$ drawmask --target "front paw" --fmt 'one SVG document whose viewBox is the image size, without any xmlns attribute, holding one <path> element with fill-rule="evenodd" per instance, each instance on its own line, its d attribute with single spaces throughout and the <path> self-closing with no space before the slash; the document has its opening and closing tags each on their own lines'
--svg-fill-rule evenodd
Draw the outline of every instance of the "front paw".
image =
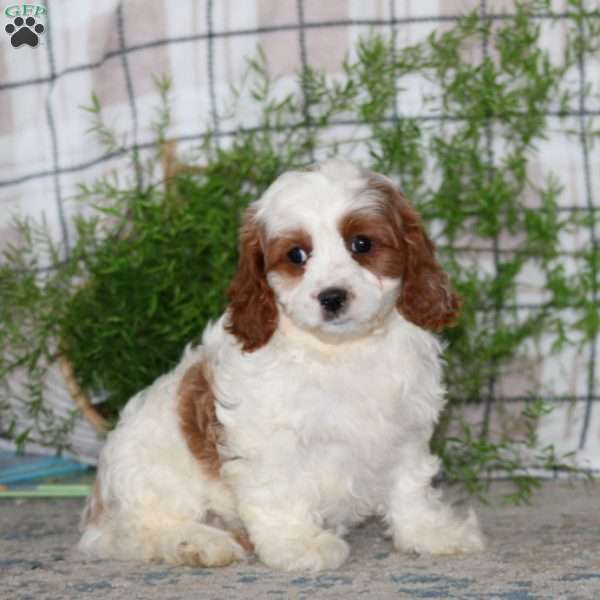
<svg viewBox="0 0 600 600">
<path fill-rule="evenodd" d="M 453 516 L 446 515 L 440 520 L 432 520 L 426 519 L 424 523 L 418 523 L 397 527 L 394 533 L 394 545 L 397 550 L 422 554 L 447 555 L 482 551 L 485 546 L 484 538 L 479 525 L 477 517 L 474 511 L 470 510 L 466 519 L 459 519 Z"/>
<path fill-rule="evenodd" d="M 338 568 L 344 563 L 349 554 L 349 545 L 330 531 L 323 531 L 315 535 L 298 539 L 282 539 L 265 547 L 257 548 L 259 558 L 270 567 L 287 571 L 302 570 L 318 571 Z"/>
</svg>

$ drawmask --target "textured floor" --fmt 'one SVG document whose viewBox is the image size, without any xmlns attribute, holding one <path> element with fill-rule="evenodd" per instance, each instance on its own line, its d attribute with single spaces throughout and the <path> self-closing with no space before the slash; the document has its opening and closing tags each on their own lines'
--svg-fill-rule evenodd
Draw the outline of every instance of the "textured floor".
<svg viewBox="0 0 600 600">
<path fill-rule="evenodd" d="M 177 599 L 296 598 L 445 598 L 526 600 L 539 599 L 600 599 L 600 483 L 574 486 L 554 482 L 546 484 L 529 507 L 485 506 L 477 508 L 490 543 L 484 553 L 472 556 L 435 558 L 401 555 L 393 552 L 377 523 L 371 523 L 351 534 L 352 553 L 350 559 L 340 570 L 318 574 L 273 572 L 252 558 L 248 562 L 221 569 L 178 568 L 155 564 L 104 562 L 82 562 L 71 550 L 78 537 L 76 527 L 82 502 L 77 500 L 0 501 L 0 598 L 19 600 L 120 598 L 173 600 Z"/>
</svg>

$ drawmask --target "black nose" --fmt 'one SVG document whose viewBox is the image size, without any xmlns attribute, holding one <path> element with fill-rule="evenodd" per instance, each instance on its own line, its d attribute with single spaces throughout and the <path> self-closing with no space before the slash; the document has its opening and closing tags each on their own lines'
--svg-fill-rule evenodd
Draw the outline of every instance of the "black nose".
<svg viewBox="0 0 600 600">
<path fill-rule="evenodd" d="M 341 288 L 332 287 L 326 289 L 319 293 L 318 298 L 319 302 L 326 312 L 333 315 L 341 310 L 348 298 L 348 292 Z"/>
</svg>

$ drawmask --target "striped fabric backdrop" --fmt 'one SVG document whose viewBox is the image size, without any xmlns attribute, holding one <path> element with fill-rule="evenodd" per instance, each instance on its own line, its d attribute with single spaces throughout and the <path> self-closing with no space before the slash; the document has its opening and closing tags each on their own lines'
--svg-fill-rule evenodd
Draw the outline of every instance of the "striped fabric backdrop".
<svg viewBox="0 0 600 600">
<path fill-rule="evenodd" d="M 240 124 L 247 127 L 257 122 L 258 115 L 242 103 L 235 116 L 228 114 L 232 83 L 238 82 L 260 44 L 282 89 L 296 88 L 298 70 L 308 64 L 334 74 L 340 72 L 342 59 L 353 52 L 357 40 L 372 30 L 389 35 L 398 46 L 417 42 L 434 30 L 450 27 L 462 13 L 475 9 L 488 19 L 502 19 L 515 8 L 510 0 L 334 0 L 104 0 L 58 0 L 46 2 L 46 15 L 38 14 L 36 20 L 45 27 L 37 47 L 13 47 L 4 26 L 14 21 L 9 12 L 17 2 L 6 0 L 0 4 L 2 27 L 0 34 L 0 248 L 17 238 L 10 215 L 44 217 L 67 255 L 73 239 L 68 217 L 75 209 L 76 186 L 116 170 L 127 177 L 127 151 L 109 151 L 88 134 L 91 118 L 81 107 L 89 104 L 92 89 L 102 103 L 104 119 L 125 136 L 124 148 L 152 149 L 154 135 L 150 127 L 159 99 L 151 76 L 165 74 L 172 78 L 172 126 L 169 133 L 184 154 L 209 127 L 216 131 L 223 145 Z M 568 82 L 579 95 L 579 105 L 559 124 L 557 115 L 550 116 L 549 134 L 532 162 L 533 174 L 555 173 L 565 186 L 561 199 L 561 211 L 596 212 L 600 206 L 600 144 L 593 144 L 592 131 L 600 131 L 600 57 L 593 57 L 572 73 Z M 554 443 L 559 451 L 575 450 L 588 467 L 600 470 L 600 370 L 597 338 L 577 353 L 573 348 L 548 359 L 542 347 L 537 349 L 531 367 L 556 410 L 539 424 L 542 443 Z M 521 404 L 527 389 L 518 380 L 508 378 L 495 381 L 491 405 L 487 408 L 492 418 L 508 419 Z M 438 115 L 424 114 L 421 99 L 427 90 L 424 82 L 417 82 L 396 105 L 396 114 L 436 119 Z M 86 461 L 94 462 L 99 442 L 85 421 L 77 422 L 75 448 Z M 579 232 L 585 239 L 565 239 L 565 263 L 572 245 L 599 243 L 600 228 L 593 224 Z M 549 17 L 539 14 L 548 48 L 560 48 L 560 23 L 551 29 Z M 525 282 L 520 299 L 522 311 L 533 308 L 542 300 L 531 282 Z M 60 412 L 71 409 L 68 395 L 56 373 L 51 382 Z M 554 0 L 552 9 L 569 19 L 567 0 Z M 345 122 L 335 128 L 351 134 L 359 124 Z"/>
</svg>

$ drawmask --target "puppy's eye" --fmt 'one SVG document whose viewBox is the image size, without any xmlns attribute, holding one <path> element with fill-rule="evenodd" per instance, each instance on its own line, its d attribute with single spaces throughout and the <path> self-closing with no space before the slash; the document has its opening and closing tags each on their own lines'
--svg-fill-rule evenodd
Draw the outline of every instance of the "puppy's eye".
<svg viewBox="0 0 600 600">
<path fill-rule="evenodd" d="M 372 240 L 366 236 L 362 235 L 358 235 L 353 238 L 351 242 L 351 248 L 352 252 L 362 254 L 368 253 L 372 248 Z"/>
<path fill-rule="evenodd" d="M 286 254 L 290 262 L 297 265 L 304 265 L 308 259 L 308 255 L 306 251 L 299 247 L 294 247 Z"/>
</svg>

